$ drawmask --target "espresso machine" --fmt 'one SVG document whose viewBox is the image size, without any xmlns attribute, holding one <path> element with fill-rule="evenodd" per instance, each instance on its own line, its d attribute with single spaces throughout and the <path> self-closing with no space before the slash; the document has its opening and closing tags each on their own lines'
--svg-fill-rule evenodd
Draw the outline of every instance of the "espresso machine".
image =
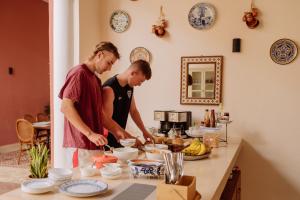
<svg viewBox="0 0 300 200">
<path fill-rule="evenodd" d="M 186 135 L 185 130 L 188 130 L 189 128 L 192 124 L 192 115 L 191 111 L 182 111 L 168 110 L 170 111 L 155 110 L 154 113 L 154 120 L 156 121 L 160 121 L 160 124 L 159 133 L 163 133 L 163 134 L 167 135 L 171 128 L 179 129 L 181 132 L 181 134 L 184 138 Z"/>
</svg>

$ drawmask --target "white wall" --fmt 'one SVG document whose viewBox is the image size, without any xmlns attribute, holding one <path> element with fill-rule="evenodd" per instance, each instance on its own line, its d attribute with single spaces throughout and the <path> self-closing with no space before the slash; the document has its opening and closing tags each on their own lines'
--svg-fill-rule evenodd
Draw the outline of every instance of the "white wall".
<svg viewBox="0 0 300 200">
<path fill-rule="evenodd" d="M 281 38 L 290 38 L 300 45 L 300 29 L 298 20 L 300 16 L 300 0 L 289 0 L 285 1 L 275 0 L 254 1 L 261 12 L 259 16 L 260 26 L 255 30 L 248 29 L 242 20 L 243 12 L 250 9 L 250 1 L 226 0 L 227 1 L 209 0 L 205 1 L 213 4 L 217 11 L 217 19 L 215 24 L 211 29 L 200 31 L 191 27 L 186 19 L 190 8 L 199 1 L 194 0 L 178 1 L 157 0 L 153 1 L 95 0 L 81 0 L 80 14 L 81 26 L 80 38 L 81 48 L 81 60 L 91 52 L 92 48 L 98 41 L 107 40 L 111 41 L 117 45 L 122 57 L 110 74 L 103 75 L 103 80 L 109 76 L 124 69 L 130 64 L 129 59 L 130 50 L 138 46 L 146 47 L 152 54 L 152 62 L 153 78 L 135 90 L 135 97 L 143 119 L 147 126 L 158 126 L 157 122 L 153 121 L 153 109 L 170 109 L 191 110 L 196 121 L 200 120 L 207 106 L 180 106 L 180 56 L 224 55 L 224 64 L 223 99 L 225 110 L 229 112 L 234 122 L 229 129 L 229 136 L 238 135 L 245 139 L 239 162 L 242 172 L 242 199 L 300 199 L 300 153 L 299 148 L 300 132 L 298 126 L 300 107 L 298 103 L 300 99 L 299 87 L 300 61 L 299 57 L 291 64 L 284 66 L 277 65 L 269 58 L 269 49 L 273 42 Z M 120 34 L 113 32 L 109 26 L 109 17 L 114 9 L 124 9 L 130 14 L 132 22 L 128 30 Z M 151 27 L 158 18 L 160 5 L 164 6 L 166 17 L 169 21 L 168 36 L 164 38 L 157 38 L 151 31 Z M 242 53 L 231 53 L 232 39 L 236 37 L 242 38 Z"/>
</svg>

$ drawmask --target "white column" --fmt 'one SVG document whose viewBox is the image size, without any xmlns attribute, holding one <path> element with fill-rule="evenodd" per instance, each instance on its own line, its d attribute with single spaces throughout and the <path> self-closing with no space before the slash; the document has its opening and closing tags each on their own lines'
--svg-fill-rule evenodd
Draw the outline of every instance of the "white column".
<svg viewBox="0 0 300 200">
<path fill-rule="evenodd" d="M 52 133 L 54 134 L 53 140 L 53 144 L 54 148 L 52 153 L 54 153 L 54 167 L 64 167 L 65 163 L 64 162 L 66 159 L 64 149 L 62 148 L 64 131 L 64 116 L 60 111 L 60 107 L 61 101 L 58 97 L 59 92 L 65 81 L 66 75 L 70 68 L 75 65 L 78 61 L 78 55 L 79 47 L 77 44 L 79 43 L 78 38 L 78 30 L 74 31 L 74 27 L 78 27 L 79 22 L 78 11 L 74 11 L 74 9 L 78 9 L 78 0 L 53 0 L 53 95 L 54 129 Z"/>
</svg>

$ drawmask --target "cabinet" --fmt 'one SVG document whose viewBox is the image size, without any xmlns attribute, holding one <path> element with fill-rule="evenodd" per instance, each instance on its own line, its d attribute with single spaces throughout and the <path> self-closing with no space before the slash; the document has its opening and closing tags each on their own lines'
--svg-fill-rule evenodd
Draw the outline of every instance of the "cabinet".
<svg viewBox="0 0 300 200">
<path fill-rule="evenodd" d="M 189 74 L 192 78 L 192 84 L 188 86 L 188 97 L 201 98 L 214 98 L 214 87 L 215 89 L 214 82 L 214 78 L 215 74 L 214 70 L 200 69 L 190 69 Z"/>
<path fill-rule="evenodd" d="M 223 192 L 222 193 L 220 200 L 240 200 L 241 198 L 241 173 L 239 169 L 238 168 L 234 168 L 236 169 L 233 169 L 231 175 L 228 180 L 225 187 Z"/>
</svg>

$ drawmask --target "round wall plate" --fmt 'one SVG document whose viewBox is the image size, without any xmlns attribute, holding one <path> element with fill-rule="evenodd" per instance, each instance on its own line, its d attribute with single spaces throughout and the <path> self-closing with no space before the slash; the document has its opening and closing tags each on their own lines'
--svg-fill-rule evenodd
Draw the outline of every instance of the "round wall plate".
<svg viewBox="0 0 300 200">
<path fill-rule="evenodd" d="M 150 53 L 146 48 L 142 47 L 137 47 L 131 51 L 130 56 L 130 62 L 132 63 L 137 60 L 141 59 L 146 61 L 150 63 L 151 58 L 151 54 Z"/>
<path fill-rule="evenodd" d="M 192 7 L 189 13 L 188 18 L 190 25 L 196 29 L 202 30 L 200 29 L 206 29 L 212 26 L 215 20 L 216 13 L 215 10 L 214 6 L 210 5 L 212 4 L 204 3 L 198 3 Z"/>
<path fill-rule="evenodd" d="M 281 65 L 285 65 L 290 63 L 296 58 L 297 54 L 298 51 L 297 46 L 292 40 L 288 39 L 280 39 L 275 42 L 272 45 L 270 49 L 270 56 L 272 60 L 276 63 Z"/>
<path fill-rule="evenodd" d="M 113 12 L 110 19 L 110 25 L 113 30 L 118 33 L 120 33 L 126 31 L 128 29 L 130 22 L 130 18 L 128 13 L 122 10 L 117 10 Z"/>
</svg>

